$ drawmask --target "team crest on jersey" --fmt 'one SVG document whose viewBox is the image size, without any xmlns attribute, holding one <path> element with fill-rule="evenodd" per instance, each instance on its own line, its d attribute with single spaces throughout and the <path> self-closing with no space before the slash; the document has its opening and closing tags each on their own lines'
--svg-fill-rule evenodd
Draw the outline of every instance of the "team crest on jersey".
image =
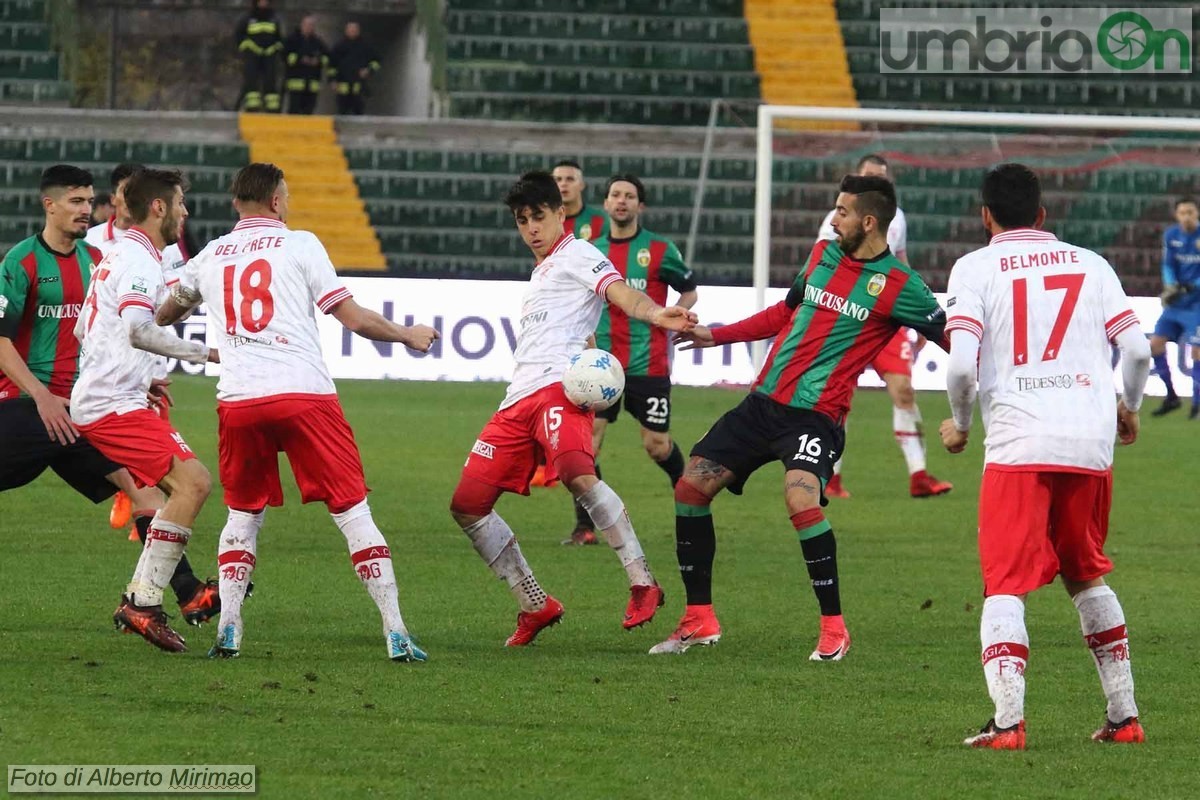
<svg viewBox="0 0 1200 800">
<path fill-rule="evenodd" d="M 638 251 L 636 258 L 637 262 L 641 267 L 645 268 L 649 266 L 651 262 L 651 257 L 649 249 L 643 248 Z"/>
<path fill-rule="evenodd" d="M 581 226 L 578 237 L 588 242 L 591 238 L 591 228 L 590 223 L 586 223 Z"/>
<path fill-rule="evenodd" d="M 877 297 L 881 294 L 885 287 L 887 279 L 885 275 L 877 273 L 870 278 L 866 287 L 867 293 L 873 297 Z"/>
</svg>

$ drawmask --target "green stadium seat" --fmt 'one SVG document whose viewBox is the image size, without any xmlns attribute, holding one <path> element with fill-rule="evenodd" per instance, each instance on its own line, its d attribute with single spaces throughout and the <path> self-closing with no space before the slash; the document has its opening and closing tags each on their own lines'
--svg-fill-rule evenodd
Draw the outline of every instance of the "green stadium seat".
<svg viewBox="0 0 1200 800">
<path fill-rule="evenodd" d="M 375 156 L 378 151 L 373 148 L 351 148 L 349 147 L 344 149 L 350 169 L 353 171 L 362 170 L 369 170 L 375 168 Z"/>
<path fill-rule="evenodd" d="M 1100 80 L 1092 80 L 1087 83 L 1087 103 L 1091 108 L 1112 109 L 1118 108 L 1122 104 L 1120 84 L 1114 81 Z"/>
<path fill-rule="evenodd" d="M 249 163 L 248 152 L 246 146 L 239 144 L 207 144 L 202 146 L 201 155 L 204 166 L 241 167 Z"/>
<path fill-rule="evenodd" d="M 132 162 L 153 166 L 163 163 L 163 144 L 156 142 L 146 142 L 136 141 L 131 143 L 129 157 Z"/>
<path fill-rule="evenodd" d="M 0 217 L 18 216 L 22 213 L 23 207 L 23 203 L 20 195 L 6 193 L 0 195 Z"/>
<path fill-rule="evenodd" d="M 42 22 L 45 18 L 45 4 L 40 0 L 9 0 L 0 3 L 0 21 L 7 22 Z"/>
<path fill-rule="evenodd" d="M 388 196 L 387 189 L 387 179 L 381 175 L 375 174 L 364 174 L 360 173 L 355 176 L 356 183 L 360 194 L 364 199 L 369 198 L 380 198 Z"/>
<path fill-rule="evenodd" d="M 28 147 L 26 139 L 0 139 L 0 161 L 25 160 Z"/>
<path fill-rule="evenodd" d="M 445 154 L 445 167 L 446 171 L 456 173 L 473 173 L 477 171 L 476 164 L 476 154 L 473 152 L 450 151 Z"/>
<path fill-rule="evenodd" d="M 29 160 L 44 163 L 59 163 L 62 159 L 62 141 L 58 139 L 34 139 L 29 142 Z"/>
</svg>

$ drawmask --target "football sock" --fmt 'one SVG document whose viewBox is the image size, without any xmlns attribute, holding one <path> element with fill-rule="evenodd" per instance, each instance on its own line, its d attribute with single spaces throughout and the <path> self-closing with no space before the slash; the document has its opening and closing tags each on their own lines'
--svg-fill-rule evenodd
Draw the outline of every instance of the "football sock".
<svg viewBox="0 0 1200 800">
<path fill-rule="evenodd" d="M 138 579 L 136 585 L 131 585 L 131 593 L 134 604 L 141 607 L 161 606 L 163 593 L 182 556 L 191 534 L 191 529 L 163 520 L 157 515 L 150 524 L 142 559 L 139 563 Z"/>
<path fill-rule="evenodd" d="M 257 536 L 264 520 L 264 511 L 254 514 L 229 508 L 228 519 L 218 541 L 219 592 L 221 602 L 220 627 L 231 624 L 241 627 L 241 609 L 256 563 Z"/>
<path fill-rule="evenodd" d="M 1192 376 L 1193 387 L 1192 398 L 1192 404 L 1193 408 L 1200 407 L 1200 370 L 1196 369 L 1192 369 Z"/>
<path fill-rule="evenodd" d="M 596 530 L 591 518 L 577 496 L 573 498 L 573 502 L 575 514 L 575 525 L 576 529 L 581 529 Z M 601 471 L 600 466 L 597 462 L 595 465 L 595 474 L 597 479 L 601 479 Z"/>
<path fill-rule="evenodd" d="M 645 556 L 623 503 L 617 494 L 604 481 L 598 481 L 591 489 L 579 496 L 579 500 L 598 529 L 603 532 L 609 545 L 620 559 L 632 585 L 653 585 L 655 581 L 647 564 Z"/>
<path fill-rule="evenodd" d="M 1169 364 L 1165 353 L 1153 356 L 1154 371 L 1164 383 L 1166 388 L 1166 395 L 1168 399 L 1177 398 L 1177 394 L 1172 381 Z"/>
<path fill-rule="evenodd" d="M 520 549 L 512 530 L 496 512 L 492 511 L 485 517 L 464 529 L 475 550 L 497 577 L 507 583 L 522 611 L 530 612 L 539 610 L 545 606 L 547 596 L 536 580 Z"/>
<path fill-rule="evenodd" d="M 843 460 L 840 456 L 833 466 L 833 474 L 836 476 L 840 476 L 842 469 Z"/>
<path fill-rule="evenodd" d="M 395 631 L 408 635 L 398 605 L 398 591 L 389 547 L 383 535 L 374 522 L 366 499 L 344 512 L 330 514 L 346 538 L 355 571 L 379 610 L 385 634 Z"/>
<path fill-rule="evenodd" d="M 180 559 L 179 563 L 170 581 L 170 585 L 181 605 L 191 598 L 201 583 L 196 577 L 185 553 Z M 140 541 L 145 544 L 154 512 L 137 512 L 134 521 L 134 526 Z M 135 582 L 139 576 L 135 574 Z"/>
<path fill-rule="evenodd" d="M 893 426 L 895 439 L 905 458 L 910 476 L 926 469 L 926 454 L 925 445 L 921 428 L 921 417 L 919 409 L 915 406 L 910 410 L 893 407 Z"/>
<path fill-rule="evenodd" d="M 840 594 L 837 563 L 836 540 L 830 525 L 819 508 L 813 508 L 791 516 L 793 525 L 797 532 L 812 588 L 818 602 L 821 616 L 841 616 Z"/>
<path fill-rule="evenodd" d="M 712 500 L 683 480 L 676 484 L 675 502 L 676 514 L 676 552 L 681 578 L 685 587 L 687 605 L 712 605 L 712 571 L 716 547 L 715 533 L 710 506 Z"/>
<path fill-rule="evenodd" d="M 676 442 L 672 442 L 672 448 L 667 458 L 662 461 L 655 463 L 669 476 L 672 487 L 681 479 L 684 471 L 684 460 L 680 448 Z"/>
<path fill-rule="evenodd" d="M 1024 604 L 1018 597 L 1011 595 L 994 595 L 985 600 L 982 613 L 980 634 L 982 649 L 982 662 L 989 693 L 995 705 L 995 724 L 997 728 L 1009 728 L 1019 723 L 1024 717 L 1025 680 L 1024 675 L 1029 653 L 1029 641 L 1024 622 Z"/>
<path fill-rule="evenodd" d="M 1134 697 L 1134 689 L 1128 640 L 1123 611 L 1116 595 L 1106 584 L 1079 592 L 1073 599 L 1079 613 L 1082 632 L 1095 660 L 1101 684 L 1108 701 L 1107 710 L 1108 720 L 1118 723 L 1130 717 L 1139 716 Z"/>
</svg>

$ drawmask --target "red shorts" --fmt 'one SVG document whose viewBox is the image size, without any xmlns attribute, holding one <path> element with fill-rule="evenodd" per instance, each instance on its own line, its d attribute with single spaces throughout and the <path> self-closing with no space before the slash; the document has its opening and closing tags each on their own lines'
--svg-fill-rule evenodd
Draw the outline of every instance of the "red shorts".
<svg viewBox="0 0 1200 800">
<path fill-rule="evenodd" d="M 575 451 L 584 452 L 589 459 L 594 457 L 592 441 L 593 412 L 582 411 L 567 399 L 559 382 L 540 390 L 511 406 L 496 412 L 480 433 L 463 470 L 463 477 L 475 479 L 506 491 L 528 495 L 530 482 L 538 463 L 538 455 L 544 453 L 547 483 L 557 478 L 554 462 L 559 455 Z"/>
<path fill-rule="evenodd" d="M 907 329 L 900 329 L 872 362 L 871 366 L 881 379 L 886 374 L 898 374 L 911 377 L 913 360 L 913 348 L 912 343 L 909 339 Z"/>
<path fill-rule="evenodd" d="M 1020 471 L 987 465 L 982 480 L 979 511 L 979 546 L 985 597 L 1000 594 L 1021 595 L 1052 582 L 1057 574 L 1073 581 L 1087 581 L 1109 574 L 1113 565 L 1103 552 L 1108 529 L 1112 484 L 1112 471 L 1101 473 L 1038 471 Z"/>
<path fill-rule="evenodd" d="M 364 499 L 368 492 L 358 448 L 336 395 L 315 395 L 293 394 L 219 404 L 219 474 L 226 506 L 240 510 L 255 511 L 266 506 L 280 506 L 283 502 L 278 453 L 283 451 L 287 456 L 304 503 L 323 500 L 334 513 L 346 510 Z"/>
<path fill-rule="evenodd" d="M 148 408 L 120 414 L 111 413 L 92 423 L 78 426 L 89 442 L 108 459 L 126 467 L 140 486 L 156 486 L 171 469 L 175 458 L 184 461 L 195 459 L 195 455 L 179 433 L 164 419 Z"/>
</svg>

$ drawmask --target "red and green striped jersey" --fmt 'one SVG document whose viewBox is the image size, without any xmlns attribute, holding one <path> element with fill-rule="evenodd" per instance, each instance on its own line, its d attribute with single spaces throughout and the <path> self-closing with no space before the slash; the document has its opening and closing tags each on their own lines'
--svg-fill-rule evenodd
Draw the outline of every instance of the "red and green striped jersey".
<svg viewBox="0 0 1200 800">
<path fill-rule="evenodd" d="M 565 217 L 565 232 L 573 234 L 576 238 L 588 241 L 594 241 L 606 235 L 608 230 L 608 220 L 604 212 L 590 207 L 585 204 L 578 214 Z"/>
<path fill-rule="evenodd" d="M 57 396 L 69 397 L 78 374 L 79 343 L 74 334 L 74 327 L 85 299 L 92 267 L 102 258 L 99 250 L 78 239 L 71 254 L 61 254 L 50 249 L 38 234 L 20 242 L 9 251 L 0 265 L 0 335 L 9 338 L 33 374 Z M 8 377 L 0 373 L 0 401 L 20 396 L 20 390 Z"/>
<path fill-rule="evenodd" d="M 664 237 L 640 228 L 632 237 L 621 239 L 601 238 L 592 243 L 606 255 L 630 286 L 644 292 L 659 305 L 666 305 L 668 286 L 681 293 L 696 288 L 692 272 L 686 266 L 676 245 Z M 597 346 L 612 353 L 624 367 L 626 375 L 660 377 L 670 376 L 670 344 L 667 331 L 631 318 L 617 307 L 605 306 L 596 333 Z"/>
<path fill-rule="evenodd" d="M 771 350 L 752 389 L 788 406 L 818 411 L 841 423 L 848 412 L 859 374 L 869 365 L 901 326 L 914 328 L 936 343 L 942 341 L 946 315 L 921 277 L 888 251 L 869 261 L 858 261 L 843 253 L 836 241 L 819 242 L 789 293 L 787 301 L 792 316 L 775 337 Z"/>
</svg>

